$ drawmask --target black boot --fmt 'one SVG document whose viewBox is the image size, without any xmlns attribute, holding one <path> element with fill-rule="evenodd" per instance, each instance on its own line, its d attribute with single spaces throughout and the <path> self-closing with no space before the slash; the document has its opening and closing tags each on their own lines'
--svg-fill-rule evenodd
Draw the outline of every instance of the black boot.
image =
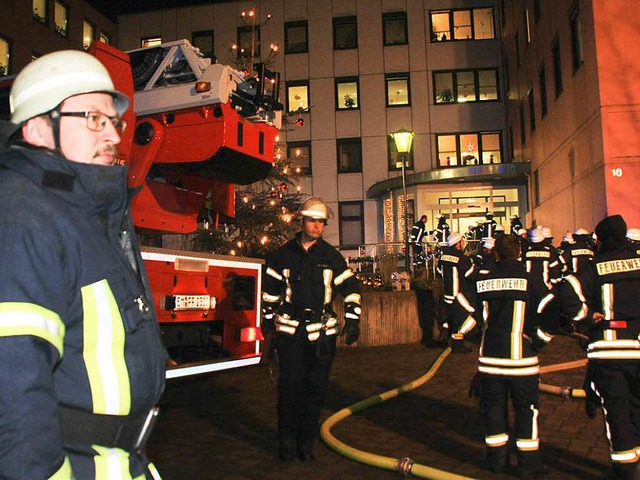
<svg viewBox="0 0 640 480">
<path fill-rule="evenodd" d="M 309 439 L 299 439 L 297 447 L 297 451 L 299 460 L 303 462 L 310 461 L 314 461 L 313 446 L 314 441 L 313 438 Z"/>
<path fill-rule="evenodd" d="M 467 353 L 471 352 L 471 348 L 467 347 L 462 339 L 458 340 L 452 339 L 451 342 L 451 348 L 453 353 Z"/>
<path fill-rule="evenodd" d="M 286 438 L 281 438 L 279 441 L 279 447 L 278 456 L 281 461 L 291 461 L 295 458 L 296 450 L 296 442 L 294 439 Z"/>
</svg>

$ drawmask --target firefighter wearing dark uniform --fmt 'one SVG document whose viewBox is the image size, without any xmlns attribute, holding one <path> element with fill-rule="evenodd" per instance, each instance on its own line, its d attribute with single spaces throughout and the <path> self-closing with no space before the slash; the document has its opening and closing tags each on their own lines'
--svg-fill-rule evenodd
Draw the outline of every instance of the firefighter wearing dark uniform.
<svg viewBox="0 0 640 480">
<path fill-rule="evenodd" d="M 493 237 L 495 236 L 495 229 L 497 225 L 492 212 L 487 212 L 485 215 L 485 219 L 483 223 L 481 232 L 482 238 Z"/>
<path fill-rule="evenodd" d="M 509 434 L 507 408 L 507 399 L 511 397 L 515 413 L 515 427 L 518 467 L 521 478 L 532 478 L 539 470 L 538 400 L 539 364 L 536 351 L 534 347 L 536 326 L 534 309 L 530 302 L 529 285 L 529 276 L 519 258 L 520 244 L 517 238 L 511 235 L 501 235 L 496 241 L 497 264 L 490 270 L 482 269 L 478 274 L 476 284 L 478 299 L 483 310 L 484 331 L 479 353 L 478 368 L 480 380 L 480 395 L 489 467 L 495 472 L 501 472 L 508 464 L 508 449 Z"/>
<path fill-rule="evenodd" d="M 436 228 L 432 233 L 435 237 L 438 243 L 438 246 L 442 248 L 447 246 L 447 238 L 450 233 L 450 227 L 447 222 L 446 216 L 440 214 L 435 217 L 438 219 L 438 224 Z"/>
<path fill-rule="evenodd" d="M 469 352 L 470 348 L 465 346 L 463 342 L 464 336 L 473 330 L 477 323 L 476 318 L 479 314 L 476 304 L 476 297 L 473 279 L 475 268 L 470 258 L 463 253 L 464 241 L 460 233 L 454 232 L 447 238 L 447 247 L 442 249 L 442 254 L 439 259 L 437 269 L 443 280 L 443 296 L 447 312 L 447 326 L 451 333 L 451 343 L 452 351 L 462 353 Z"/>
<path fill-rule="evenodd" d="M 263 334 L 275 329 L 280 371 L 278 386 L 278 425 L 279 455 L 282 460 L 292 460 L 296 454 L 303 461 L 313 459 L 312 447 L 318 431 L 318 424 L 331 365 L 335 354 L 339 322 L 331 305 L 337 293 L 341 293 L 345 306 L 345 326 L 342 332 L 348 345 L 354 343 L 359 336 L 360 302 L 359 283 L 339 252 L 321 238 L 326 221 L 333 215 L 324 201 L 317 197 L 309 197 L 300 208 L 302 231 L 268 257 L 263 289 Z"/>
<path fill-rule="evenodd" d="M 519 229 L 520 231 L 523 227 L 522 221 L 518 215 L 512 215 L 511 219 L 510 220 L 510 233 L 517 236 L 519 235 Z"/>
<path fill-rule="evenodd" d="M 589 239 L 589 234 L 585 229 L 579 228 L 571 236 L 573 243 L 568 242 L 562 250 L 561 257 L 566 268 L 563 274 L 580 273 L 584 267 L 592 262 L 595 253 L 590 244 Z"/>
<path fill-rule="evenodd" d="M 626 223 L 619 214 L 604 218 L 595 228 L 599 248 L 592 262 L 579 275 L 566 277 L 562 297 L 563 310 L 578 322 L 586 322 L 590 327 L 587 355 L 589 362 L 587 387 L 597 396 L 603 412 L 607 436 L 609 440 L 613 479 L 630 480 L 634 478 L 640 451 L 640 344 L 638 337 L 640 330 L 640 310 L 637 305 L 640 294 L 640 257 L 625 239 Z"/>
<path fill-rule="evenodd" d="M 417 256 L 423 253 L 423 249 L 422 242 L 425 235 L 427 233 L 426 228 L 427 215 L 422 215 L 421 217 L 412 227 L 410 235 L 410 241 L 412 245 L 413 249 L 413 255 Z"/>
<path fill-rule="evenodd" d="M 161 478 L 142 452 L 164 386 L 165 356 L 146 276 L 131 221 L 126 167 L 116 165 L 107 145 L 120 141 L 115 127 L 130 102 L 124 94 L 116 91 L 107 71 L 96 58 L 84 52 L 60 51 L 41 57 L 24 68 L 16 78 L 11 91 L 12 118 L 7 151 L 0 158 L 0 264 L 2 268 L 0 295 L 0 477 L 4 479 L 119 479 L 123 480 Z M 60 120 L 72 105 L 79 111 L 84 106 L 102 110 L 103 117 Z M 91 145 L 90 156 L 80 156 L 82 143 Z M 108 136 L 109 140 L 94 157 L 95 148 Z"/>
<path fill-rule="evenodd" d="M 495 246 L 495 239 L 492 237 L 488 237 L 482 241 L 482 251 L 475 256 L 473 260 L 476 268 L 491 269 L 496 262 L 494 250 Z"/>
</svg>

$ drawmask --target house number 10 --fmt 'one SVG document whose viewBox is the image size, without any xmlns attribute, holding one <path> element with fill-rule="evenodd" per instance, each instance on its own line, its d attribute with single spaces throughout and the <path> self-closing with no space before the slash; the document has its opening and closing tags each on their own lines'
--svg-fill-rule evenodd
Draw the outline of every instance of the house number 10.
<svg viewBox="0 0 640 480">
<path fill-rule="evenodd" d="M 623 169 L 621 168 L 615 168 L 611 169 L 611 172 L 614 177 L 622 177 L 623 175 Z"/>
</svg>

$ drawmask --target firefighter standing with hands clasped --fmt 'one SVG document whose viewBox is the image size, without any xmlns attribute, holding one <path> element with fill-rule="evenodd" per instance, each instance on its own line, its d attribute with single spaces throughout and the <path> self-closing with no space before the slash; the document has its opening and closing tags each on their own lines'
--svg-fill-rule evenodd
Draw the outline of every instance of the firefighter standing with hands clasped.
<svg viewBox="0 0 640 480">
<path fill-rule="evenodd" d="M 313 460 L 313 444 L 318 432 L 318 424 L 330 370 L 336 349 L 336 337 L 339 331 L 339 321 L 331 305 L 337 293 L 341 293 L 345 306 L 345 323 L 342 333 L 348 346 L 358 340 L 360 332 L 360 286 L 355 276 L 340 253 L 322 238 L 326 222 L 334 216 L 326 203 L 320 197 L 310 197 L 300 206 L 301 231 L 267 258 L 263 290 L 263 334 L 267 335 L 275 329 L 276 335 L 275 342 L 280 368 L 277 403 L 279 456 L 282 461 L 290 461 L 297 455 L 301 461 Z"/>
<path fill-rule="evenodd" d="M 53 52 L 32 62 L 17 75 L 10 91 L 11 121 L 2 123 L 5 151 L 0 157 L 0 259 L 2 270 L 0 298 L 0 477 L 4 479 L 159 479 L 159 474 L 142 453 L 157 412 L 155 407 L 164 389 L 165 357 L 148 283 L 131 220 L 126 167 L 116 164 L 120 134 L 125 125 L 120 119 L 129 106 L 129 98 L 115 89 L 107 70 L 96 58 L 82 51 Z"/>
</svg>

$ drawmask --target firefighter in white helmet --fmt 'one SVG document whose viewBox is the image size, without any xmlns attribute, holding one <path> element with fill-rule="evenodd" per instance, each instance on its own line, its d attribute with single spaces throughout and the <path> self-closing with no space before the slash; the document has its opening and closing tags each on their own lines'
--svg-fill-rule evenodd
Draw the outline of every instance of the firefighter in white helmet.
<svg viewBox="0 0 640 480">
<path fill-rule="evenodd" d="M 126 167 L 117 165 L 117 148 L 124 125 L 121 119 L 130 104 L 127 96 L 115 89 L 107 69 L 91 54 L 71 50 L 52 53 L 33 61 L 17 75 L 10 91 L 11 120 L 2 125 L 6 150 L 0 157 L 0 258 L 4 276 L 0 285 L 0 422 L 0 477 L 4 479 L 90 479 L 99 478 L 142 479 L 161 478 L 142 452 L 157 413 L 156 405 L 164 388 L 165 358 L 150 292 L 131 219 Z"/>
<path fill-rule="evenodd" d="M 313 444 L 318 432 L 318 424 L 331 365 L 336 351 L 336 339 L 340 326 L 332 305 L 336 294 L 340 293 L 344 302 L 345 324 L 342 330 L 347 345 L 353 344 L 359 338 L 360 302 L 359 283 L 341 254 L 321 237 L 327 221 L 334 216 L 323 198 L 310 197 L 299 208 L 301 231 L 267 258 L 263 289 L 263 333 L 266 335 L 275 330 L 275 343 L 280 365 L 277 412 L 278 420 L 279 458 L 284 461 L 292 460 L 296 455 L 302 461 L 313 460 Z"/>
</svg>

